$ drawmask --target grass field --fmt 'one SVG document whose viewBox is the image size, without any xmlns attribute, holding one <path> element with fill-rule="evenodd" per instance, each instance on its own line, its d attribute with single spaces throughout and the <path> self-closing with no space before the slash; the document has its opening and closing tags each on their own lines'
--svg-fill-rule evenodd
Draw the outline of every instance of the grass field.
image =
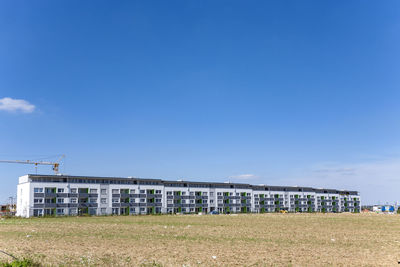
<svg viewBox="0 0 400 267">
<path fill-rule="evenodd" d="M 62 266 L 78 265 L 95 266 L 211 266 L 290 266 L 331 265 L 336 266 L 361 265 L 365 266 L 390 265 L 397 266 L 400 259 L 400 215 L 356 214 L 244 214 L 242 215 L 184 215 L 97 217 L 36 218 L 30 219 L 0 219 L 0 250 L 4 250 L 19 257 L 27 256 L 45 265 Z M 5 255 L 0 255 L 0 261 L 8 260 Z"/>
</svg>

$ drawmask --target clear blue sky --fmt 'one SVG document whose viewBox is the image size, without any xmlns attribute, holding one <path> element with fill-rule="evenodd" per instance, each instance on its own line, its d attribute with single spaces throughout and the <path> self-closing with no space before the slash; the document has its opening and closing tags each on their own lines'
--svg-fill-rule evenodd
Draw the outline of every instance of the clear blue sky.
<svg viewBox="0 0 400 267">
<path fill-rule="evenodd" d="M 0 1 L 0 99 L 24 100 L 35 107 L 28 110 L 9 110 L 6 103 L 0 111 L 0 159 L 34 159 L 62 153 L 67 155 L 63 172 L 74 175 L 127 176 L 173 179 L 295 185 L 342 188 L 360 190 L 365 201 L 371 203 L 399 200 L 400 172 L 400 1 L 38 1 L 8 1 Z M 0 203 L 16 192 L 17 176 L 34 172 L 32 165 L 0 164 Z M 39 167 L 39 173 L 51 173 L 49 167 Z"/>
</svg>

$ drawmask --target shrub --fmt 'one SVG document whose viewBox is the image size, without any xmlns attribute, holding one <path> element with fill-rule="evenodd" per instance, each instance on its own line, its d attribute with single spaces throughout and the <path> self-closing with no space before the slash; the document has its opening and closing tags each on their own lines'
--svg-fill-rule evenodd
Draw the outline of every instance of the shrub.
<svg viewBox="0 0 400 267">
<path fill-rule="evenodd" d="M 10 262 L 0 262 L 0 267 L 38 267 L 42 266 L 38 263 L 37 263 L 30 259 L 26 258 L 25 258 L 21 260 L 17 259 L 9 263 Z"/>
</svg>

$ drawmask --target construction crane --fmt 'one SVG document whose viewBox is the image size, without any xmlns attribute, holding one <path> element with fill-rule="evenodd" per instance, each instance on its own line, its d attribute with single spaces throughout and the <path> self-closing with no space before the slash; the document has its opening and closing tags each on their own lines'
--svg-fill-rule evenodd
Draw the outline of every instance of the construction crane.
<svg viewBox="0 0 400 267">
<path fill-rule="evenodd" d="M 38 165 L 49 165 L 53 166 L 52 168 L 55 173 L 56 174 L 60 173 L 59 172 L 60 161 L 65 157 L 65 155 L 61 155 L 59 159 L 55 162 L 43 161 L 23 160 L 0 160 L 0 163 L 12 163 L 27 164 L 31 164 L 35 165 L 36 171 Z"/>
</svg>

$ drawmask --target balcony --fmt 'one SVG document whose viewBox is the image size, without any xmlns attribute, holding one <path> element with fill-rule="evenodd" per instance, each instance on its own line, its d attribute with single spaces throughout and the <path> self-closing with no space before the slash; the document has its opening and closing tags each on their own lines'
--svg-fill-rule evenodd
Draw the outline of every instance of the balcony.
<svg viewBox="0 0 400 267">
<path fill-rule="evenodd" d="M 92 208 L 96 208 L 98 206 L 97 203 L 78 203 L 78 207 L 83 208 L 88 207 Z M 119 204 L 118 202 L 117 204 Z"/>
</svg>

